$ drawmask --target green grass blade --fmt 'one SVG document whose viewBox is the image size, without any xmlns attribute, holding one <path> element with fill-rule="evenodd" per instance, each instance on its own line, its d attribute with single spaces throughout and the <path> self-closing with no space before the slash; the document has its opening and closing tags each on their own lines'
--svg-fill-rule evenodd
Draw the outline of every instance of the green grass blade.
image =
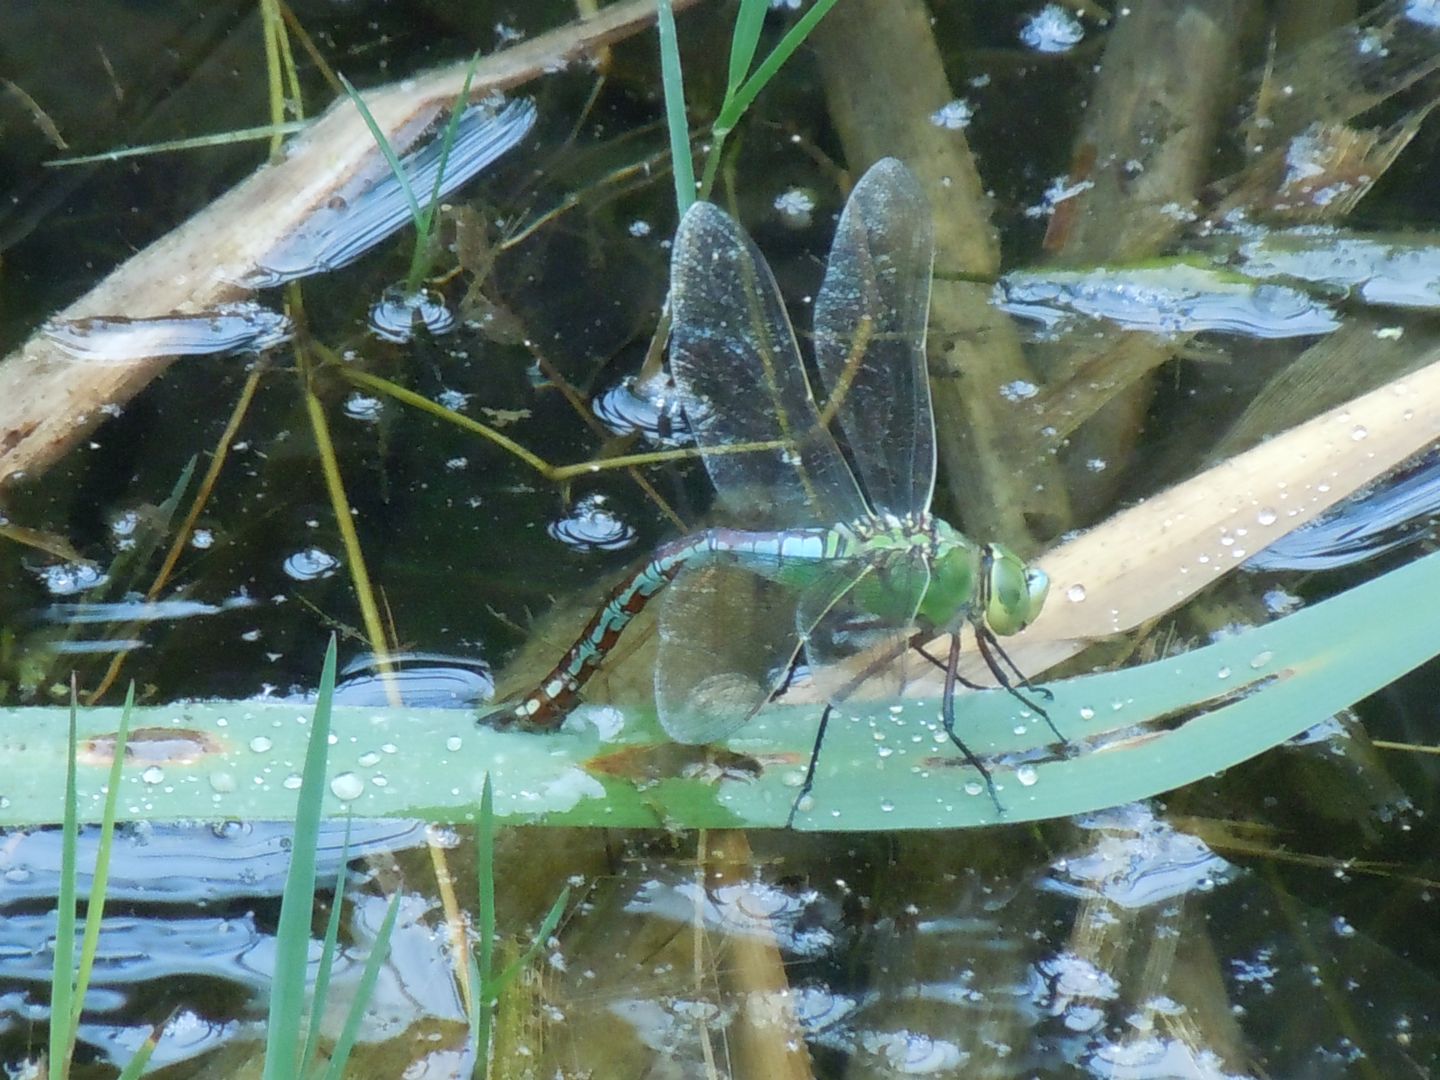
<svg viewBox="0 0 1440 1080">
<path fill-rule="evenodd" d="M 682 215 L 696 199 L 693 161 L 691 156 L 682 69 L 673 11 L 670 0 L 657 0 L 657 27 L 659 38 L 662 80 L 675 186 L 677 213 Z"/>
<path fill-rule="evenodd" d="M 558 926 L 568 903 L 570 889 L 567 885 L 557 897 L 538 929 L 535 937 L 522 955 L 510 964 L 493 980 L 494 992 L 497 997 L 521 971 L 535 960 Z"/>
<path fill-rule="evenodd" d="M 336 673 L 336 642 L 333 635 L 327 648 L 308 743 L 297 805 L 290 863 L 276 934 L 276 962 L 271 991 L 264 1071 L 265 1080 L 290 1080 L 297 1075 L 300 1048 L 299 1029 L 304 1010 L 316 869 L 316 849 L 324 795 L 331 713 Z"/>
<path fill-rule="evenodd" d="M 482 55 L 477 49 L 467 68 L 461 89 L 451 110 L 451 114 L 443 135 L 437 171 L 429 199 L 416 222 L 416 239 L 406 283 L 406 294 L 413 294 L 428 275 L 432 241 L 445 172 L 461 119 L 468 105 L 470 90 L 475 72 Z M 402 175 L 396 178 L 404 185 L 405 181 Z"/>
<path fill-rule="evenodd" d="M 418 230 L 421 226 L 423 219 L 422 211 L 412 187 L 396 152 L 358 92 L 344 75 L 337 75 L 348 95 L 356 107 L 400 186 L 410 208 L 413 222 Z"/>
<path fill-rule="evenodd" d="M 769 9 L 769 0 L 741 0 L 732 32 L 726 94 L 727 98 L 733 95 L 743 83 L 751 68 L 758 45 L 766 14 Z"/>
<path fill-rule="evenodd" d="M 728 95 L 714 126 L 715 132 L 727 134 L 733 129 L 739 118 L 790 57 L 795 52 L 834 5 L 837 0 L 816 0 L 753 73 L 733 95 Z"/>
<path fill-rule="evenodd" d="M 79 1005 L 74 996 L 74 950 L 78 822 L 77 799 L 77 725 L 78 703 L 75 683 L 72 677 L 64 792 L 61 874 L 58 893 L 54 957 L 51 981 L 51 1013 L 48 1045 L 50 1076 L 56 1080 L 64 1080 L 69 1074 L 76 1029 L 74 1018 Z"/>
<path fill-rule="evenodd" d="M 86 915 L 74 1001 L 72 1005 L 72 1025 L 78 1029 L 81 1010 L 93 968 L 104 911 L 111 852 L 130 721 L 134 706 L 135 687 L 132 681 L 128 689 L 114 743 L 113 756 L 109 771 L 101 828 Z"/>
<path fill-rule="evenodd" d="M 493 1010 L 496 993 L 492 985 L 496 922 L 494 867 L 495 820 L 491 777 L 487 771 L 483 781 L 476 831 L 477 921 L 478 944 L 472 970 L 472 1027 L 476 1049 L 475 1076 L 484 1078 L 487 1074 L 493 1023 Z"/>
<path fill-rule="evenodd" d="M 118 1076 L 117 1080 L 137 1080 L 144 1072 L 169 1021 L 153 1027 L 150 1032 Z"/>
<path fill-rule="evenodd" d="M 373 994 L 381 968 L 388 957 L 390 942 L 403 893 L 397 891 L 392 898 L 356 988 L 356 992 L 325 1074 L 326 1080 L 342 1080 L 346 1064 L 357 1039 L 367 1006 Z"/>
<path fill-rule="evenodd" d="M 291 134 L 304 130 L 310 121 L 297 120 L 275 125 L 270 124 L 131 147 L 125 147 L 88 155 L 53 159 L 42 162 L 43 167 L 59 168 L 117 161 L 127 158 L 221 146 Z"/>
<path fill-rule="evenodd" d="M 346 823 L 339 860 L 339 866 L 333 900 L 308 1012 L 309 1016 L 305 1045 L 301 1056 L 302 1072 L 308 1072 L 314 1064 L 318 1048 L 321 1023 L 328 1001 L 328 992 L 336 954 L 348 873 L 349 849 L 354 814 L 347 814 Z"/>
</svg>

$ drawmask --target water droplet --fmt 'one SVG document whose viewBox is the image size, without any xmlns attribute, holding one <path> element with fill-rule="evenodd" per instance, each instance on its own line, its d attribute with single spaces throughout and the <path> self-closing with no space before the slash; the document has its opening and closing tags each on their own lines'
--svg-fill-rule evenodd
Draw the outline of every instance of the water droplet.
<svg viewBox="0 0 1440 1080">
<path fill-rule="evenodd" d="M 963 789 L 967 795 L 976 796 L 980 795 L 985 789 L 983 784 L 978 781 L 972 780 L 967 782 L 963 785 Z"/>
<path fill-rule="evenodd" d="M 219 794 L 225 794 L 235 791 L 238 785 L 234 775 L 226 771 L 219 771 L 209 774 L 208 781 L 212 790 Z"/>
<path fill-rule="evenodd" d="M 1083 602 L 1086 598 L 1087 594 L 1084 584 L 1073 584 L 1066 591 L 1066 597 L 1068 601 L 1075 603 Z"/>
<path fill-rule="evenodd" d="M 449 752 L 458 752 L 462 747 L 462 741 L 460 737 L 451 735 L 446 741 L 446 747 Z"/>
<path fill-rule="evenodd" d="M 302 776 L 298 773 L 291 773 L 286 776 L 282 782 L 282 786 L 288 790 L 297 790 L 301 787 L 303 780 Z"/>
<path fill-rule="evenodd" d="M 351 772 L 344 772 L 333 777 L 330 783 L 330 790 L 337 798 L 343 801 L 351 801 L 357 798 L 363 793 L 365 782 L 360 776 Z"/>
<path fill-rule="evenodd" d="M 265 753 L 272 749 L 273 743 L 269 737 L 263 736 L 256 736 L 249 741 L 249 747 L 253 752 L 260 753 Z"/>
<path fill-rule="evenodd" d="M 1230 678 L 1232 674 L 1232 669 L 1228 666 L 1222 666 L 1217 672 L 1217 678 L 1222 680 Z"/>
<path fill-rule="evenodd" d="M 1368 437 L 1368 428 L 1358 425 L 1351 431 L 1351 437 L 1353 441 L 1361 441 Z"/>
<path fill-rule="evenodd" d="M 893 755 L 894 751 L 893 748 L 882 746 L 877 749 L 877 756 L 882 759 L 885 759 Z"/>
<path fill-rule="evenodd" d="M 372 768 L 380 762 L 381 756 L 378 752 L 370 751 L 360 755 L 358 759 L 358 764 L 367 768 Z"/>
<path fill-rule="evenodd" d="M 1257 514 L 1257 522 L 1262 526 L 1271 526 L 1277 521 L 1278 517 L 1276 511 L 1267 507 L 1259 510 Z"/>
<path fill-rule="evenodd" d="M 1088 706 L 1082 706 L 1079 711 L 1080 718 L 1087 721 L 1092 719 L 1095 717 L 1095 713 L 1094 709 Z"/>
<path fill-rule="evenodd" d="M 1023 765 L 1016 770 L 1016 779 L 1021 785 L 1027 787 L 1032 786 L 1038 781 L 1038 775 L 1036 769 L 1030 765 Z"/>
<path fill-rule="evenodd" d="M 152 765 L 141 772 L 141 778 L 144 783 L 151 785 L 155 785 L 160 783 L 164 780 L 165 776 L 164 770 L 158 766 Z"/>
<path fill-rule="evenodd" d="M 1016 724 L 1012 729 L 1012 733 L 1017 736 L 1024 736 L 1029 728 L 1024 724 Z"/>
<path fill-rule="evenodd" d="M 1273 652 L 1267 650 L 1256 654 L 1249 662 L 1250 667 L 1257 670 L 1266 666 L 1273 660 L 1274 656 Z"/>
</svg>

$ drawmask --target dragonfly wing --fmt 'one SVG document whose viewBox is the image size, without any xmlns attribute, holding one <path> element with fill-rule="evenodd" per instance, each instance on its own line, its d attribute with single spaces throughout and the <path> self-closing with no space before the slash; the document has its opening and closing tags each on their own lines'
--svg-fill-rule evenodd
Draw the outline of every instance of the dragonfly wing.
<svg viewBox="0 0 1440 1080">
<path fill-rule="evenodd" d="M 909 643 L 917 611 L 930 581 L 929 561 L 922 549 L 894 552 L 882 559 L 859 567 L 838 567 L 804 591 L 797 608 L 796 621 L 812 666 L 843 665 L 849 677 L 834 683 L 829 695 L 831 702 L 843 701 L 863 685 L 881 684 L 885 696 L 898 697 L 905 687 L 912 664 Z"/>
<path fill-rule="evenodd" d="M 867 509 L 853 474 L 819 416 L 792 328 L 769 266 L 739 224 L 715 205 L 698 201 L 685 213 L 674 240 L 671 275 L 671 370 L 693 434 L 706 455 L 704 462 L 722 500 L 748 524 L 787 527 L 857 520 Z"/>
<path fill-rule="evenodd" d="M 800 645 L 794 627 L 795 590 L 767 580 L 730 562 L 688 569 L 667 589 L 661 603 L 655 680 L 657 707 L 663 729 L 677 742 L 696 744 L 720 740 L 746 723 L 784 681 Z"/>
<path fill-rule="evenodd" d="M 822 411 L 828 423 L 832 412 L 839 421 L 869 502 L 878 512 L 900 516 L 928 511 L 934 484 L 936 454 L 933 418 L 925 355 L 925 340 L 934 246 L 931 214 L 917 179 L 900 161 L 889 157 L 875 164 L 857 183 L 842 213 L 815 308 L 816 361 L 828 400 Z"/>
</svg>

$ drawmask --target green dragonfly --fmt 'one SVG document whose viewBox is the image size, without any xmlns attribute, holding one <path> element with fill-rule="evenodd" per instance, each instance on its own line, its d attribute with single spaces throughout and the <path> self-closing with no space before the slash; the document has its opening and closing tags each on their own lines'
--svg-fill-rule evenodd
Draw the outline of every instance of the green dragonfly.
<svg viewBox="0 0 1440 1080">
<path fill-rule="evenodd" d="M 531 729 L 557 728 L 631 620 L 663 589 L 655 683 L 659 722 L 680 743 L 716 742 L 746 723 L 786 680 L 802 649 L 812 667 L 859 654 L 876 658 L 831 701 L 840 700 L 868 677 L 899 680 L 912 644 L 938 630 L 952 633 L 942 715 L 945 732 L 996 793 L 989 774 L 956 733 L 953 707 L 959 632 L 967 623 L 976 631 L 991 669 L 1006 687 L 1013 685 L 994 661 L 995 636 L 1019 632 L 1039 614 L 1049 579 L 1000 543 L 975 543 L 929 512 L 936 471 L 934 424 L 924 353 L 934 241 L 929 209 L 914 174 L 896 159 L 883 159 L 862 176 L 843 210 L 814 309 L 815 368 L 830 397 L 818 402 L 773 275 L 752 240 L 728 214 L 710 203 L 694 203 L 679 225 L 672 249 L 670 368 L 681 404 L 726 514 L 745 528 L 715 527 L 666 543 L 615 588 L 556 667 L 529 695 L 491 718 Z M 809 789 L 829 713 L 825 710 L 797 808 Z"/>
</svg>

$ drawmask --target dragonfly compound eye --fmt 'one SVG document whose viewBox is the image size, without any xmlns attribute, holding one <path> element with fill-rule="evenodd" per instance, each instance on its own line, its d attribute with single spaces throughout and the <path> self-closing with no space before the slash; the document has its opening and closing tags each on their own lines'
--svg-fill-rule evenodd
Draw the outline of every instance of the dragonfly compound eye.
<svg viewBox="0 0 1440 1080">
<path fill-rule="evenodd" d="M 1049 589 L 1049 577 L 1040 569 L 1027 566 L 1017 554 L 1000 544 L 990 544 L 989 548 L 988 573 L 985 619 L 991 630 L 1002 636 L 1016 633 L 1025 628 L 1040 612 Z"/>
</svg>

